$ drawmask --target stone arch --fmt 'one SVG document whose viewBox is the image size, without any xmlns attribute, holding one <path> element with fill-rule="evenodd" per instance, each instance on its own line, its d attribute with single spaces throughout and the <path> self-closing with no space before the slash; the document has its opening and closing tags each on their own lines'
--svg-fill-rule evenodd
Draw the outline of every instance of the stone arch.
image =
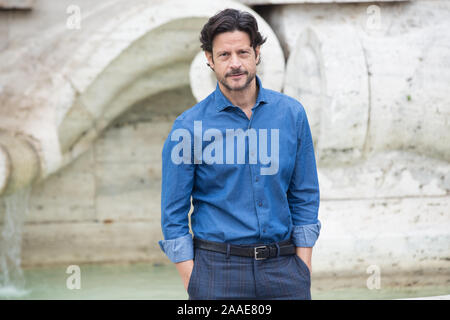
<svg viewBox="0 0 450 320">
<path fill-rule="evenodd" d="M 1 55 L 0 60 L 8 62 L 0 68 L 0 88 L 3 92 L 0 99 L 0 193 L 11 193 L 19 188 L 44 179 L 72 161 L 87 150 L 103 130 L 117 117 L 137 102 L 158 93 L 189 84 L 189 71 L 191 62 L 199 50 L 198 34 L 201 27 L 211 15 L 228 6 L 251 12 L 262 22 L 261 17 L 244 5 L 231 1 L 214 2 L 197 0 L 187 2 L 178 0 L 170 1 L 145 0 L 121 1 L 115 0 L 100 5 L 83 16 L 80 30 L 69 30 L 64 26 L 57 26 L 49 30 L 40 39 L 28 39 L 11 47 Z M 271 31 L 273 46 L 278 53 L 282 52 L 274 34 L 263 21 L 263 29 Z M 277 70 L 281 75 L 284 71 L 284 61 Z"/>
</svg>

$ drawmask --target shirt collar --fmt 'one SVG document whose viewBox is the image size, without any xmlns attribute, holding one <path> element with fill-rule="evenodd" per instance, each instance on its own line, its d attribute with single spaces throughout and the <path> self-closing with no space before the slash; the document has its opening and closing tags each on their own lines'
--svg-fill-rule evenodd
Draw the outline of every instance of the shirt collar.
<svg viewBox="0 0 450 320">
<path fill-rule="evenodd" d="M 224 96 L 220 89 L 219 85 L 218 81 L 214 93 L 214 95 L 217 112 L 219 112 L 230 106 L 231 107 L 235 107 L 229 100 L 229 99 Z M 260 78 L 257 75 L 255 76 L 256 80 L 258 89 L 259 87 L 258 94 L 255 105 L 257 105 L 256 106 L 262 103 L 268 103 L 267 98 L 266 91 L 267 90 L 262 87 L 262 84 Z"/>
</svg>

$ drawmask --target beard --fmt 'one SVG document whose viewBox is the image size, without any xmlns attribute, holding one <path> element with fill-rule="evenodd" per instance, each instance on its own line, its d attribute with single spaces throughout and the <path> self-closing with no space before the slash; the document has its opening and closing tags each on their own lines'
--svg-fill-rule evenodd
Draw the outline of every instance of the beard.
<svg viewBox="0 0 450 320">
<path fill-rule="evenodd" d="M 224 77 L 218 77 L 218 80 L 227 90 L 232 91 L 242 91 L 246 89 L 255 78 L 256 73 L 252 73 L 247 71 L 241 70 L 236 70 L 238 71 L 234 71 L 227 73 L 226 73 Z M 238 74 L 242 74 L 246 75 L 247 78 L 244 84 L 238 87 L 233 87 L 228 83 L 227 78 L 233 75 L 237 75 Z"/>
</svg>

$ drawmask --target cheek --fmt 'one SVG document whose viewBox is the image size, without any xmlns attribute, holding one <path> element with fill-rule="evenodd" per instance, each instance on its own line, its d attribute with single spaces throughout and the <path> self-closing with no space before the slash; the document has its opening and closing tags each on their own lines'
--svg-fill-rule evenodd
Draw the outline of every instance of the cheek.
<svg viewBox="0 0 450 320">
<path fill-rule="evenodd" d="M 254 72 L 256 69 L 256 65 L 255 61 L 253 61 L 249 62 L 251 61 L 248 62 L 244 65 L 247 71 L 252 72 Z"/>
<path fill-rule="evenodd" d="M 255 60 L 255 57 L 250 57 L 246 59 L 243 59 L 242 64 L 243 62 L 243 66 L 244 64 L 246 68 L 253 69 L 257 66 L 256 65 L 257 60 Z"/>
<path fill-rule="evenodd" d="M 227 71 L 227 66 L 222 63 L 216 63 L 214 68 L 216 73 L 221 74 L 225 74 Z"/>
</svg>

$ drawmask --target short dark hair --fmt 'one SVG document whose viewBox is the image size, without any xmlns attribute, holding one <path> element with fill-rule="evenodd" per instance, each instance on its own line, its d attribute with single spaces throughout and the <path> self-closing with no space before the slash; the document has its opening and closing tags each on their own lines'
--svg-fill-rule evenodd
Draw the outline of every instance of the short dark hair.
<svg viewBox="0 0 450 320">
<path fill-rule="evenodd" d="M 201 32 L 200 36 L 201 48 L 205 51 L 212 52 L 212 45 L 214 37 L 219 33 L 235 31 L 236 30 L 245 32 L 249 35 L 252 46 L 254 50 L 265 42 L 267 38 L 263 38 L 258 29 L 258 25 L 254 16 L 247 12 L 229 8 L 223 10 L 212 16 L 204 26 Z"/>
</svg>

